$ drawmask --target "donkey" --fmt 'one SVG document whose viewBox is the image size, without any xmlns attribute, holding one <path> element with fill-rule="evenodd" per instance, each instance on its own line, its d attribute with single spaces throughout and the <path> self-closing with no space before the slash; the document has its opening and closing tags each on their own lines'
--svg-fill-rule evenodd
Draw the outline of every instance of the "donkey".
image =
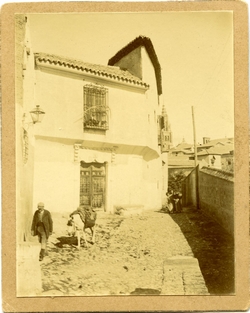
<svg viewBox="0 0 250 313">
<path fill-rule="evenodd" d="M 83 231 L 83 235 L 86 246 L 88 247 L 88 242 L 87 244 L 85 229 L 90 228 L 92 234 L 92 238 L 91 240 L 93 244 L 95 241 L 95 229 L 97 214 L 93 209 L 91 206 L 79 206 L 77 209 L 70 214 L 70 219 L 68 222 L 68 226 L 72 226 L 74 230 L 73 233 L 77 232 L 78 244 L 78 250 L 80 247 L 80 231 Z"/>
</svg>

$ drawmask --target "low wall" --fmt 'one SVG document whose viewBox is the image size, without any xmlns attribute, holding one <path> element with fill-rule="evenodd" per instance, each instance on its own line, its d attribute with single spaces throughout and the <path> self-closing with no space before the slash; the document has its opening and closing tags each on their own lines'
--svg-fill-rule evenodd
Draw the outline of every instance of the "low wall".
<svg viewBox="0 0 250 313">
<path fill-rule="evenodd" d="M 199 172 L 199 206 L 201 210 L 215 220 L 225 229 L 232 235 L 234 234 L 234 177 L 233 173 L 211 168 L 203 167 Z"/>
</svg>

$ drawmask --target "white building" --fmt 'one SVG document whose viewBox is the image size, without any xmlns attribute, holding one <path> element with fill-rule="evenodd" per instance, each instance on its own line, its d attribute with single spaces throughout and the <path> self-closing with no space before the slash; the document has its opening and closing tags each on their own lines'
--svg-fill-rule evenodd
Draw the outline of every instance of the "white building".
<svg viewBox="0 0 250 313">
<path fill-rule="evenodd" d="M 163 196 L 167 189 L 167 148 L 170 143 L 158 138 L 161 131 L 162 112 L 167 116 L 162 100 L 161 69 L 156 53 L 150 39 L 142 36 L 136 38 L 109 60 L 107 66 L 87 63 L 83 61 L 33 51 L 28 29 L 28 20 L 23 17 L 19 19 L 17 31 L 23 39 L 22 43 L 17 42 L 17 57 L 20 61 L 17 82 L 17 91 L 22 89 L 16 98 L 17 133 L 20 139 L 17 143 L 17 158 L 18 186 L 17 205 L 20 221 L 19 238 L 23 238 L 29 227 L 27 219 L 36 208 L 37 202 L 44 201 L 46 209 L 52 212 L 70 212 L 80 204 L 90 204 L 95 207 L 108 212 L 114 212 L 116 207 L 122 207 L 129 210 L 161 208 Z M 35 106 L 41 106 L 45 113 L 42 122 L 34 124 L 30 123 L 28 112 Z"/>
</svg>

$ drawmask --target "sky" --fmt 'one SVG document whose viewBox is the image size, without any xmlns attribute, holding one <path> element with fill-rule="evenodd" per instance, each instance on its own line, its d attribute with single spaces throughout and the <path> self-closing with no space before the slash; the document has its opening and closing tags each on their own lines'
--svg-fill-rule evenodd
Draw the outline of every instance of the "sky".
<svg viewBox="0 0 250 313">
<path fill-rule="evenodd" d="M 162 79 L 164 103 L 170 120 L 173 137 L 173 144 L 176 145 L 184 139 L 187 143 L 193 143 L 192 105 L 194 109 L 195 126 L 197 143 L 202 143 L 202 137 L 209 137 L 213 139 L 234 136 L 234 125 L 233 48 L 233 17 L 232 12 L 207 12 L 157 12 L 135 13 L 91 13 L 69 14 L 28 14 L 30 25 L 32 46 L 34 52 L 45 52 L 78 59 L 86 62 L 107 65 L 109 59 L 130 42 L 140 35 L 150 37 L 162 69 Z"/>
</svg>

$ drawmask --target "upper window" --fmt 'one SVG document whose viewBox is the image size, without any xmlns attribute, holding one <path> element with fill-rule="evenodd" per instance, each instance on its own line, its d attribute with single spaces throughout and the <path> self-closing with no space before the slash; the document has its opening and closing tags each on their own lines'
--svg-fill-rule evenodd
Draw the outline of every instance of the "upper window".
<svg viewBox="0 0 250 313">
<path fill-rule="evenodd" d="M 108 130 L 108 108 L 107 101 L 108 89 L 101 86 L 95 85 L 85 85 L 84 88 L 84 129 L 97 129 Z"/>
</svg>

